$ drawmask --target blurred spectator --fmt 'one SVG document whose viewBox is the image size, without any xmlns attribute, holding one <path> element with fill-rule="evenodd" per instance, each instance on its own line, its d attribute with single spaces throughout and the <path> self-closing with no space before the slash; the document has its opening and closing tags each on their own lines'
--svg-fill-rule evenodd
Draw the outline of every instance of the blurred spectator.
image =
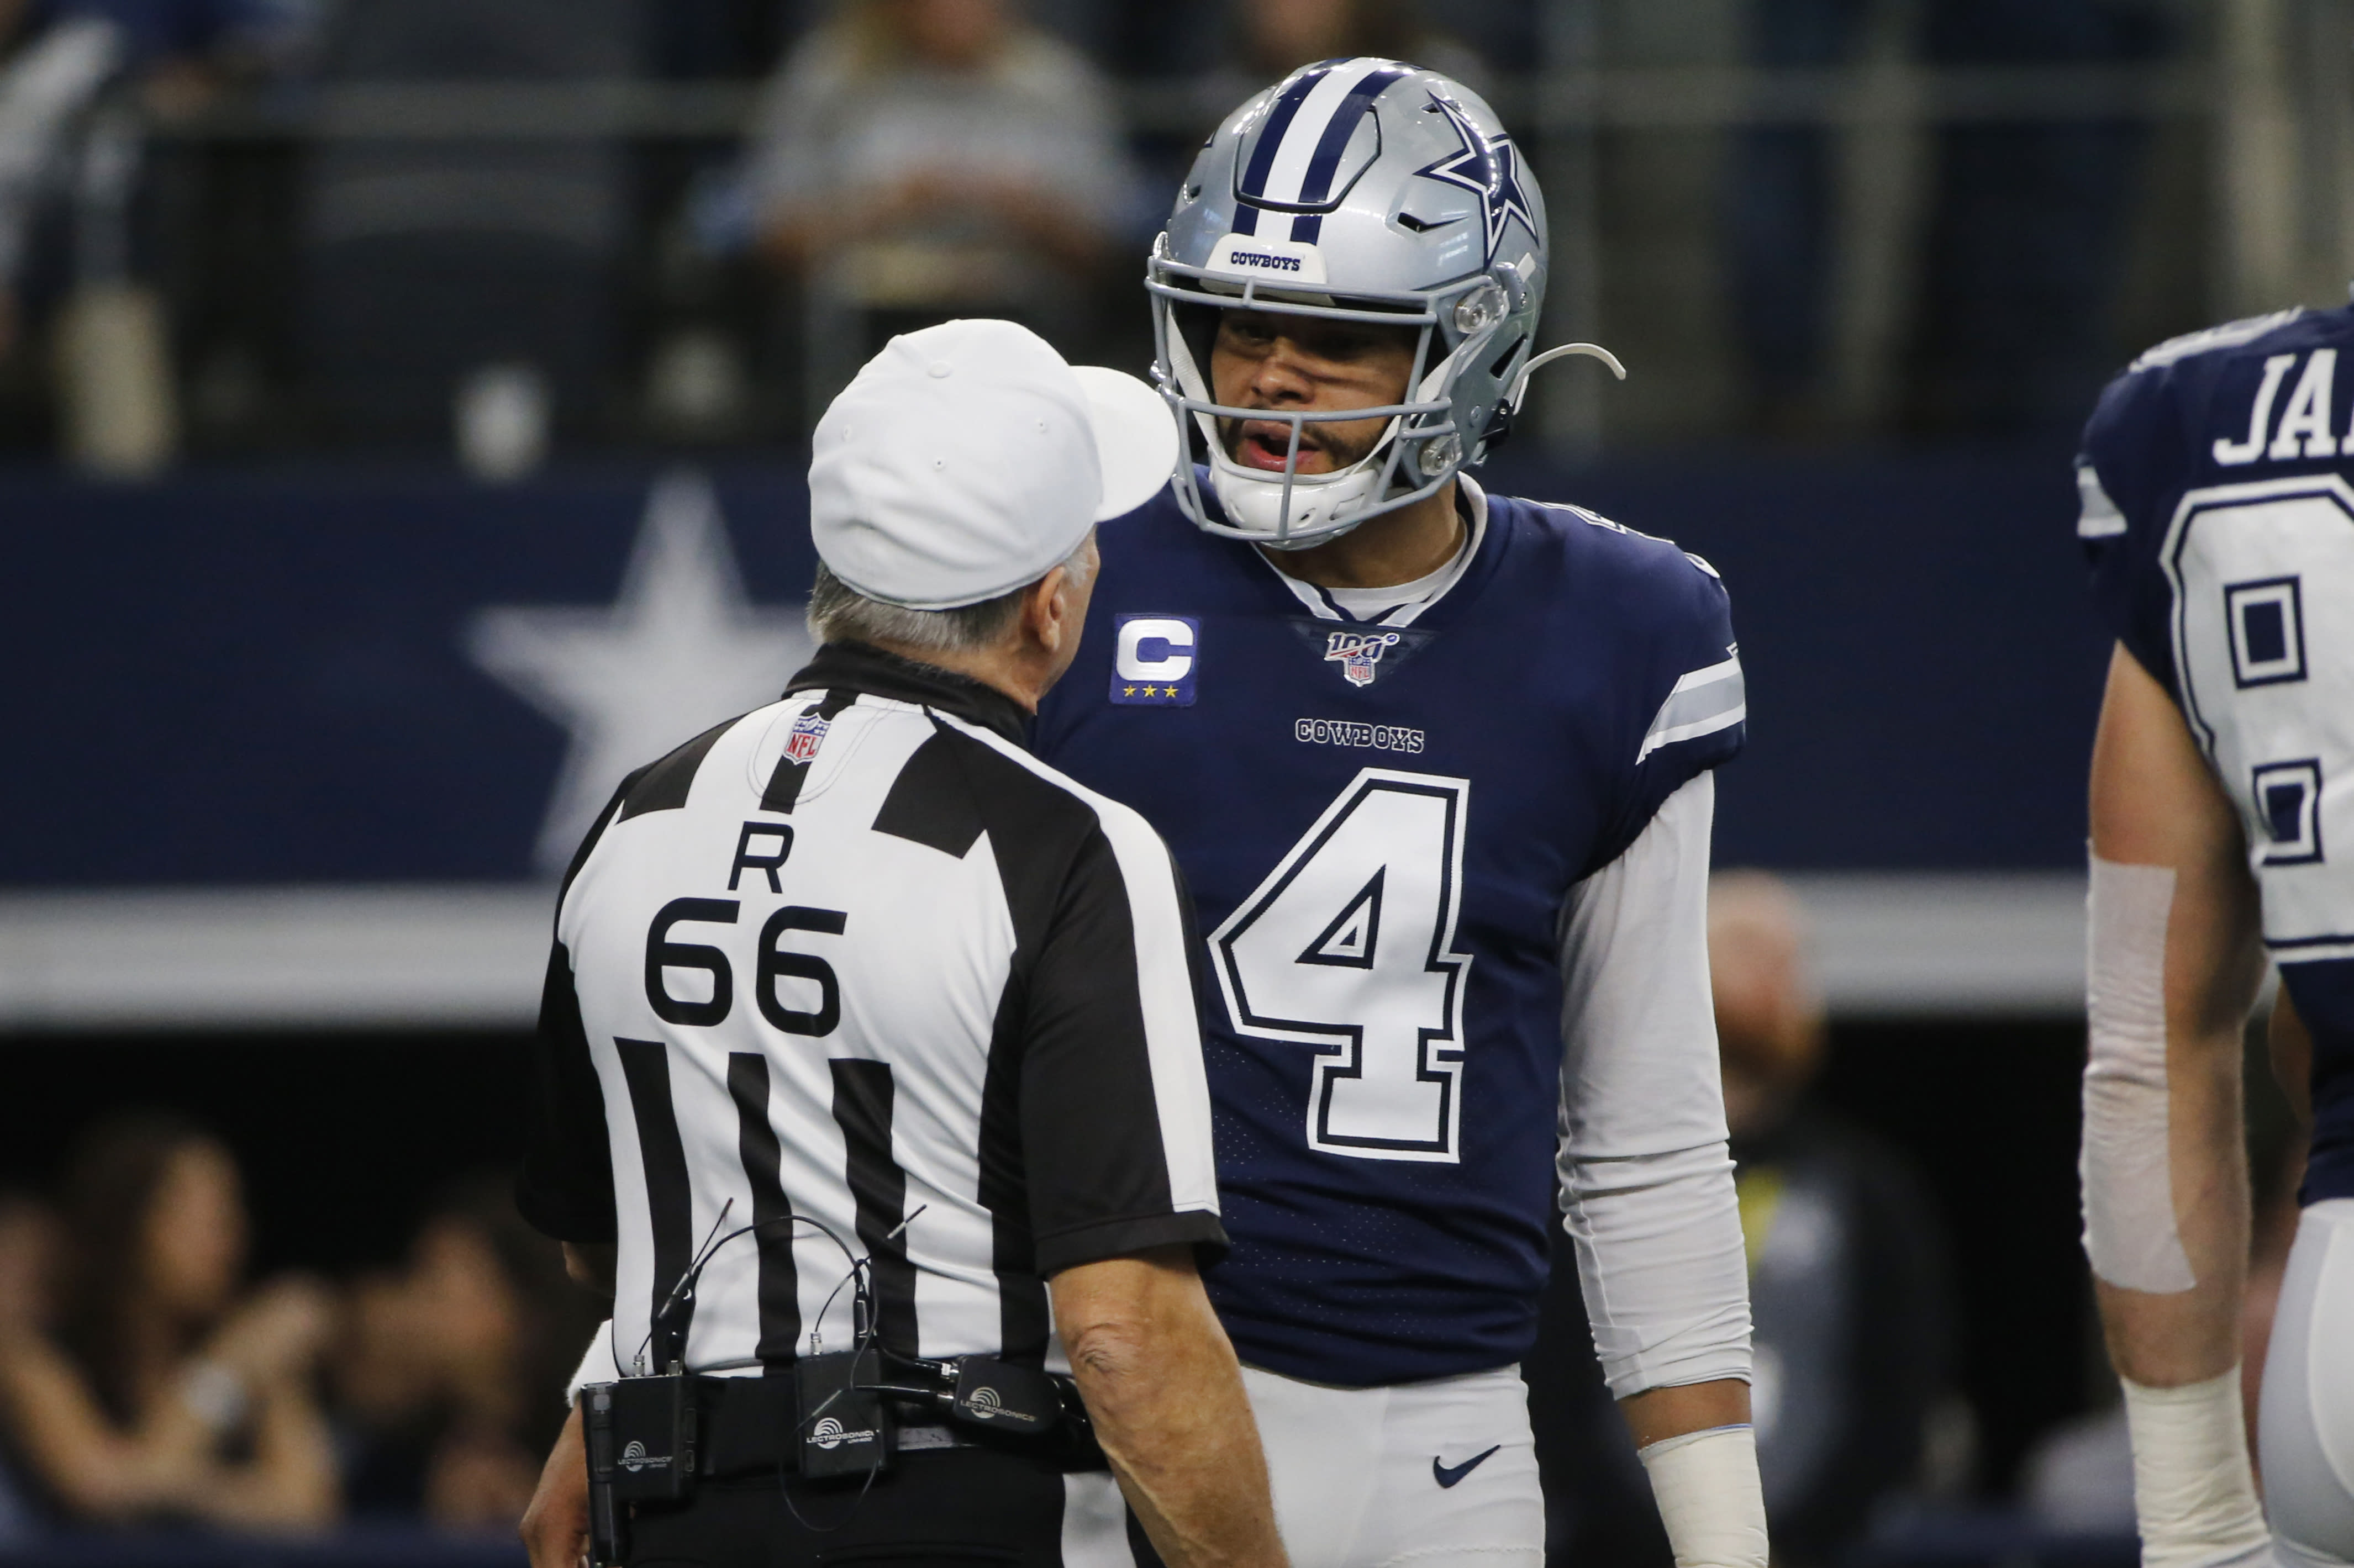
<svg viewBox="0 0 2354 1568">
<path fill-rule="evenodd" d="M 0 69 L 0 361 L 22 346 L 34 322 L 55 316 L 59 398 L 68 453 L 88 465 L 111 472 L 148 472 L 171 456 L 177 423 L 168 334 L 139 235 L 138 210 L 147 181 L 147 127 L 186 120 L 212 104 L 226 88 L 257 79 L 285 58 L 296 35 L 292 8 L 281 0 L 0 0 L 0 54 L 17 34 L 22 45 Z"/>
<path fill-rule="evenodd" d="M 214 103 L 222 92 L 258 81 L 283 66 L 302 37 L 307 5 L 302 0 L 46 0 L 46 11 L 58 20 L 83 19 L 101 22 L 116 29 L 125 64 L 133 74 L 140 102 L 158 121 L 183 120 Z"/>
<path fill-rule="evenodd" d="M 249 1232 L 237 1169 L 228 1150 L 193 1123 L 166 1113 L 131 1113 L 102 1123 L 85 1137 L 63 1183 L 59 1271 L 44 1313 L 37 1243 L 18 1237 L 0 1313 L 0 1413 L 25 1479 L 62 1514 L 106 1522 L 164 1516 L 246 1528 L 310 1528 L 332 1523 L 339 1507 L 330 1442 L 309 1381 L 330 1316 L 324 1294 L 310 1281 L 284 1277 L 251 1293 L 239 1290 Z"/>
<path fill-rule="evenodd" d="M 1251 92 L 1278 80 L 1301 66 L 1333 58 L 1372 56 L 1399 59 L 1433 69 L 1484 93 L 1488 76 L 1477 55 L 1452 37 L 1427 26 L 1413 0 L 1235 0 L 1231 8 L 1234 31 L 1234 69 L 1241 77 L 1229 111 Z"/>
<path fill-rule="evenodd" d="M 443 1529 L 510 1531 L 518 1523 L 537 1478 L 542 1458 L 565 1414 L 563 1388 L 603 1309 L 568 1284 L 559 1249 L 527 1228 L 515 1214 L 504 1179 L 476 1177 L 446 1191 L 421 1226 L 402 1266 L 357 1281 L 333 1372 L 353 1511 L 419 1514 Z"/>
<path fill-rule="evenodd" d="M 1491 90 L 1491 76 L 1479 55 L 1450 35 L 1426 26 L 1424 6 L 1408 0 L 1197 0 L 1192 4 L 1133 8 L 1126 19 L 1128 69 L 1139 75 L 1184 81 L 1191 133 L 1173 127 L 1135 134 L 1131 143 L 1152 172 L 1146 206 L 1160 218 L 1199 149 L 1203 136 L 1255 95 L 1301 66 L 1337 57 L 1388 57 L 1439 71 L 1483 96 Z M 1469 15 L 1460 4 L 1448 8 L 1449 23 L 1460 23 Z"/>
<path fill-rule="evenodd" d="M 2110 314 L 2147 133 L 2135 122 L 2085 121 L 1937 126 L 1918 179 L 1922 233 L 1907 236 L 1893 264 L 1910 277 L 1900 291 L 1912 300 L 1902 417 L 1925 431 L 1986 434 L 2073 432 L 2119 355 Z M 1766 126 L 1738 132 L 1727 164 L 1728 255 L 1735 323 L 1762 429 L 1786 434 L 1821 428 L 1838 401 L 1838 383 L 1864 372 L 1831 363 L 1840 339 L 1839 302 L 1859 292 L 1861 236 L 1881 215 L 1861 209 L 1865 193 L 1841 178 L 1838 132 L 1820 126 Z M 1869 53 L 1944 68 L 2093 67 L 2158 58 L 2170 45 L 2168 8 L 2158 0 L 1748 0 L 1749 60 L 1763 68 L 1815 69 L 1863 65 Z M 1872 353 L 1871 340 L 1857 339 L 1850 352 Z M 1885 418 L 1879 408 L 1848 412 Z M 1884 138 L 1877 128 L 1849 134 Z"/>
<path fill-rule="evenodd" d="M 763 75 L 777 59 L 782 42 L 797 30 L 796 0 L 640 0 L 638 16 L 647 69 L 657 77 L 676 79 L 737 79 Z"/>
<path fill-rule="evenodd" d="M 556 438 L 599 430 L 611 403 L 618 361 L 618 271 L 631 213 L 622 148 L 606 135 L 498 135 L 454 133 L 327 138 L 309 148 L 302 180 L 301 342 L 322 420 L 334 434 L 364 442 L 417 447 L 450 441 L 482 478 L 514 478 L 536 465 Z M 340 0 L 322 33 L 320 77 L 331 85 L 376 90 L 462 83 L 489 96 L 516 88 L 560 105 L 565 88 L 608 87 L 638 74 L 638 21 L 628 0 Z"/>
<path fill-rule="evenodd" d="M 22 1194 L 0 1192 L 0 1356 L 7 1345 L 28 1331 L 37 1331 L 48 1320 L 57 1240 L 53 1220 L 44 1207 Z M 16 1446 L 4 1426 L 0 1426 L 0 1549 L 37 1534 L 39 1523 Z"/>
<path fill-rule="evenodd" d="M 1789 889 L 1767 873 L 1736 870 L 1712 879 L 1709 939 L 1726 1107 L 1751 1267 L 1756 1361 L 1753 1394 L 1761 1469 L 1777 1563 L 1802 1564 L 1833 1563 L 1863 1533 L 1879 1501 L 1919 1481 L 1934 1414 L 1946 1385 L 1950 1330 L 1945 1319 L 1944 1262 L 1935 1223 L 1905 1163 L 1892 1150 L 1806 1098 L 1825 1045 L 1823 1008 L 1806 968 L 1804 916 Z"/>
<path fill-rule="evenodd" d="M 1904 1161 L 1893 1151 L 1808 1098 L 1826 1043 L 1823 1008 L 1808 970 L 1804 914 L 1788 888 L 1766 872 L 1730 871 L 1711 879 L 1709 943 L 1725 1105 L 1750 1267 L 1755 1342 L 1753 1414 L 1776 1563 L 1789 1568 L 1839 1563 L 1867 1531 L 1882 1504 L 1914 1487 L 1929 1491 L 1955 1478 L 1929 1473 L 1953 1465 L 1953 1456 L 1928 1451 L 1959 1419 L 1946 1391 L 1951 1329 L 1946 1318 L 1944 1251 L 1935 1220 Z M 1529 1359 L 1532 1414 L 1545 1474 L 1552 1562 L 1666 1568 L 1670 1557 L 1649 1490 L 1595 1364 L 1573 1267 L 1557 1262 L 1537 1352 Z"/>
<path fill-rule="evenodd" d="M 846 0 L 832 20 L 797 47 L 768 90 L 750 135 L 750 201 L 764 251 L 804 280 L 810 373 L 804 396 L 819 408 L 882 336 L 963 313 L 1020 317 L 1067 349 L 1085 331 L 1086 296 L 1133 225 L 1136 187 L 1103 80 L 1078 53 L 1023 21 L 1008 0 Z"/>
<path fill-rule="evenodd" d="M 270 0 L 0 0 L 0 356 L 14 346 L 17 292 L 28 266 L 44 260 L 55 272 L 61 258 L 35 258 L 29 253 L 46 205 L 69 200 L 84 149 L 79 143 L 94 104 L 111 89 L 121 88 L 128 102 L 156 122 L 183 121 L 210 105 L 226 88 L 261 76 L 288 51 L 294 32 L 284 8 Z"/>
<path fill-rule="evenodd" d="M 2146 125 L 2120 119 L 2046 125 L 1954 125 L 1940 130 L 1932 218 L 1925 245 L 1914 366 L 1914 420 L 1930 429 L 1996 434 L 2074 434 L 2104 382 L 2139 344 L 2120 347 L 2107 304 L 2121 270 L 2149 132 Z M 2172 46 L 2173 19 L 2162 0 L 1939 0 L 1928 7 L 1925 51 L 1932 64 L 1955 67 L 2094 66 L 2158 59 Z"/>
<path fill-rule="evenodd" d="M 1827 417 L 1837 281 L 1833 272 L 1840 216 L 1833 131 L 1816 125 L 1766 125 L 1736 131 L 1728 148 L 1726 185 L 1727 260 L 1735 338 L 1744 356 L 1757 423 L 1778 433 L 1804 429 Z M 1875 0 L 1749 0 L 1747 53 L 1751 64 L 1766 69 L 1819 69 L 1849 63 Z"/>
</svg>

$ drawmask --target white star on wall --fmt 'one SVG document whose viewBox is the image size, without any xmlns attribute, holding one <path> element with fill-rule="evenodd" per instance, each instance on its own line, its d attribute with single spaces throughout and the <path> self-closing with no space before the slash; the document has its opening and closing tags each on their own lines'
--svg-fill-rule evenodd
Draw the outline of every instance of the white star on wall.
<svg viewBox="0 0 2354 1568">
<path fill-rule="evenodd" d="M 773 701 L 811 652 L 800 606 L 758 606 L 748 599 L 711 487 L 701 475 L 682 471 L 654 485 L 615 601 L 610 607 L 494 607 L 478 612 L 464 636 L 468 654 L 486 672 L 570 732 L 570 742 L 537 843 L 535 860 L 542 872 L 559 875 L 621 778 L 724 719 Z"/>
</svg>

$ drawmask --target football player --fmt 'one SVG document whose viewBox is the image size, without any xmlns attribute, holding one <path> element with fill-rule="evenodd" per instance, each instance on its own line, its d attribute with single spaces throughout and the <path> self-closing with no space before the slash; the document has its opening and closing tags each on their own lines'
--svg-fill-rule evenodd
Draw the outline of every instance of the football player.
<svg viewBox="0 0 2354 1568">
<path fill-rule="evenodd" d="M 2168 1565 L 2354 1563 L 2354 440 L 2340 350 L 2354 349 L 2354 312 L 2285 312 L 2189 335 L 2146 353 L 2110 386 L 2089 423 L 2079 464 L 2080 522 L 2103 621 L 2115 641 L 2091 766 L 2090 1033 L 2082 1171 L 2087 1250 L 2128 1420 L 2145 1563 Z M 2300 1219 L 2265 1358 L 2258 1423 L 2265 1510 L 2260 1511 L 2246 1454 L 2238 1357 L 2250 1212 L 2239 1103 L 2242 1038 L 2270 953 L 2283 982 L 2271 1021 L 2275 1071 L 2313 1118 Z"/>
<path fill-rule="evenodd" d="M 1449 79 L 1393 60 L 1355 58 L 1310 65 L 1239 108 L 1203 146 L 1148 263 L 1159 381 L 1190 447 L 1170 492 L 1105 537 L 1101 585 L 1076 673 L 1041 710 L 1035 745 L 1052 764 L 1142 810 L 1170 842 L 1203 916 L 1207 1047 L 1230 1255 L 1209 1282 L 1246 1370 L 1287 1544 L 1300 1565 L 1538 1562 L 1544 1519 L 1518 1362 L 1532 1340 L 1552 1224 L 1565 1210 L 1602 1361 L 1649 1468 L 1680 1563 L 1763 1564 L 1767 1554 L 1748 1407 L 1750 1315 L 1719 1082 L 1704 938 L 1714 769 L 1743 744 L 1745 703 L 1723 588 L 1705 561 L 1580 509 L 1489 496 L 1467 476 L 1516 415 L 1534 354 L 1548 267 L 1543 200 L 1518 148 L 1485 103 Z"/>
</svg>

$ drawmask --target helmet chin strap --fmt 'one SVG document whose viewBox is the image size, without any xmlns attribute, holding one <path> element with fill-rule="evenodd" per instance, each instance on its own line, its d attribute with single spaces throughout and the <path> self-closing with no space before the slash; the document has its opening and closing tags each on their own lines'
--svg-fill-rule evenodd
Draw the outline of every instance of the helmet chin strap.
<svg viewBox="0 0 2354 1568">
<path fill-rule="evenodd" d="M 1312 547 L 1352 531 L 1363 518 L 1333 522 L 1331 514 L 1344 506 L 1365 501 L 1379 480 L 1379 447 L 1365 459 L 1335 472 L 1313 476 L 1284 475 L 1246 469 L 1220 452 L 1212 465 L 1211 486 L 1232 518 L 1265 534 L 1254 541 L 1268 547 L 1286 551 Z M 1278 513 L 1288 488 L 1294 507 L 1305 501 L 1321 520 L 1295 535 Z"/>
</svg>

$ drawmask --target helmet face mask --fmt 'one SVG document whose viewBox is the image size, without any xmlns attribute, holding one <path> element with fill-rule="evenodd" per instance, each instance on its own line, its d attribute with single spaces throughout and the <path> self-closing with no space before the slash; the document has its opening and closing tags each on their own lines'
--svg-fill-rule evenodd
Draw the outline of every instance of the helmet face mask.
<svg viewBox="0 0 2354 1568">
<path fill-rule="evenodd" d="M 1181 505 L 1204 530 L 1278 548 L 1305 548 L 1437 493 L 1509 423 L 1507 395 L 1529 355 L 1543 293 L 1544 240 L 1542 200 L 1490 111 L 1449 79 L 1392 61 L 1362 58 L 1310 66 L 1244 106 L 1204 145 L 1147 267 L 1156 339 L 1155 377 L 1185 438 L 1174 482 Z M 1245 407 L 1218 400 L 1209 360 L 1219 318 L 1234 310 L 1415 329 L 1416 340 L 1402 400 L 1373 407 L 1304 409 Z M 1382 434 L 1363 458 L 1332 473 L 1297 471 L 1308 425 L 1385 419 Z M 1290 426 L 1290 451 L 1280 473 L 1235 461 L 1225 430 L 1244 420 Z M 1200 493 L 1195 460 L 1205 462 L 1217 507 Z"/>
</svg>

